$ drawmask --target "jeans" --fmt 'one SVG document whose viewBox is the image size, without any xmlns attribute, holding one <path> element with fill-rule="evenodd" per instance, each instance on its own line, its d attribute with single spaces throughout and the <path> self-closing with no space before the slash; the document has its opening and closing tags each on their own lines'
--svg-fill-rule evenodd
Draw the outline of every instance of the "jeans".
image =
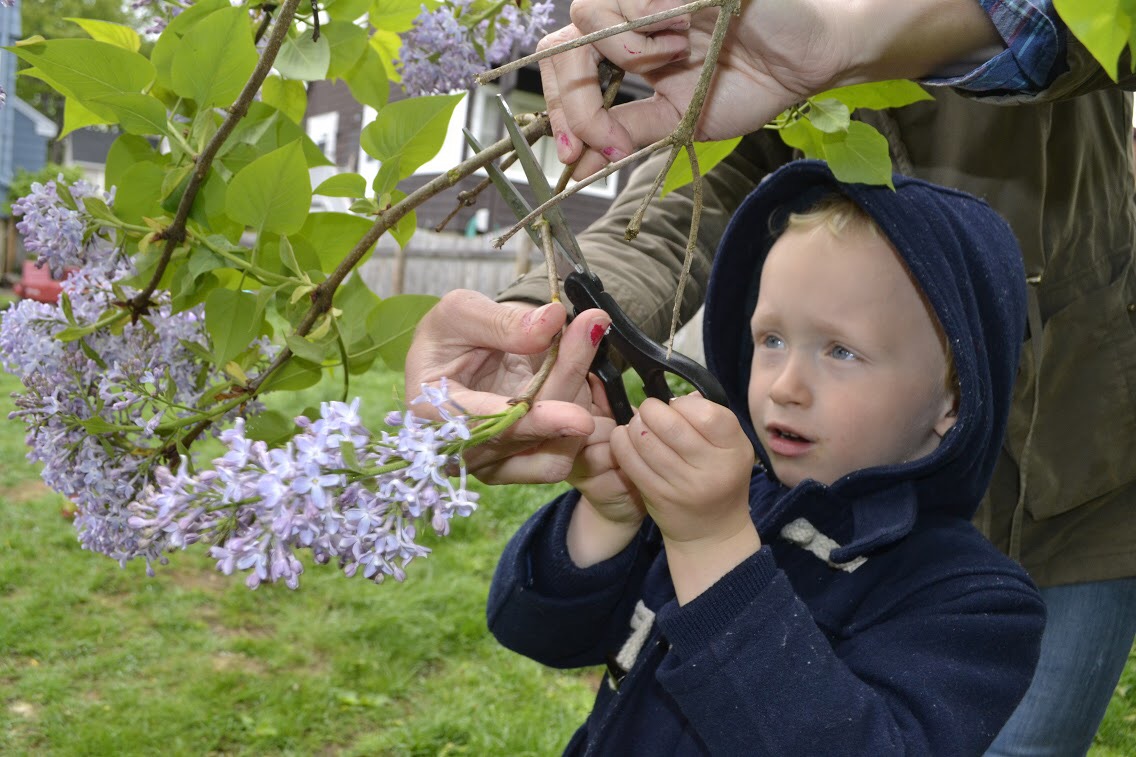
<svg viewBox="0 0 1136 757">
<path fill-rule="evenodd" d="M 1053 587 L 1040 590 L 1047 608 L 1047 621 L 1041 645 L 1041 655 L 1033 681 L 1025 696 L 988 751 L 987 757 L 1069 757 L 1083 755 L 1088 751 L 1127 661 L 1136 633 L 1136 577 Z"/>
</svg>

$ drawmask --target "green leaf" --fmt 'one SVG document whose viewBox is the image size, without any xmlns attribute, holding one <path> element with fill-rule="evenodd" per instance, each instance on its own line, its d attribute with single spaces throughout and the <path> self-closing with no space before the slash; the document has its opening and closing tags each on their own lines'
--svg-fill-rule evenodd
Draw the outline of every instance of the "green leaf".
<svg viewBox="0 0 1136 757">
<path fill-rule="evenodd" d="M 258 336 L 264 319 L 263 312 L 259 311 L 256 295 L 248 292 L 225 289 L 217 289 L 210 293 L 205 303 L 205 326 L 211 338 L 214 358 L 217 365 L 223 366 L 247 348 L 250 342 Z"/>
<path fill-rule="evenodd" d="M 159 153 L 149 141 L 140 136 L 124 134 L 118 137 L 112 144 L 108 153 L 105 166 L 105 180 L 108 187 L 121 185 L 121 175 L 130 167 L 137 163 L 144 162 L 150 162 L 160 166 L 166 166 L 169 161 L 169 156 Z"/>
<path fill-rule="evenodd" d="M 367 13 L 370 2 L 370 0 L 330 0 L 324 4 L 324 8 L 331 19 L 349 22 L 355 22 Z"/>
<path fill-rule="evenodd" d="M 214 12 L 196 25 L 183 37 L 173 57 L 171 71 L 172 90 L 178 95 L 195 100 L 200 108 L 230 105 L 237 97 L 247 82 L 258 60 L 247 10 L 243 7 L 234 7 Z"/>
<path fill-rule="evenodd" d="M 87 196 L 81 200 L 88 214 L 97 219 L 107 221 L 116 225 L 119 222 L 107 204 L 100 198 L 93 196 Z"/>
<path fill-rule="evenodd" d="M 823 133 L 807 120 L 802 118 L 779 130 L 778 134 L 787 145 L 803 152 L 806 158 L 824 160 Z"/>
<path fill-rule="evenodd" d="M 335 292 L 334 305 L 346 314 L 336 322 L 341 335 L 350 352 L 358 352 L 353 346 L 362 341 L 369 345 L 371 344 L 371 334 L 368 327 L 368 318 L 379 306 L 382 301 L 366 284 L 358 273 L 353 273 Z"/>
<path fill-rule="evenodd" d="M 266 410 L 250 417 L 246 422 L 245 435 L 248 439 L 264 441 L 270 446 L 282 443 L 286 441 L 296 434 L 297 428 L 293 419 L 278 411 L 272 410 Z"/>
<path fill-rule="evenodd" d="M 298 140 L 258 158 L 235 175 L 229 185 L 226 198 L 226 212 L 232 219 L 255 229 L 258 235 L 266 231 L 282 234 L 292 234 L 303 228 L 311 203 L 310 179 Z"/>
<path fill-rule="evenodd" d="M 99 417 L 93 417 L 79 422 L 86 432 L 93 434 L 111 433 L 117 430 L 113 424 Z"/>
<path fill-rule="evenodd" d="M 398 61 L 402 43 L 401 38 L 398 34 L 380 29 L 372 34 L 368 45 L 378 54 L 378 58 L 385 70 L 387 78 L 391 81 L 396 83 L 401 81 L 401 76 L 394 62 Z"/>
<path fill-rule="evenodd" d="M 64 20 L 74 22 L 86 31 L 93 39 L 108 43 L 136 53 L 140 49 L 141 41 L 137 32 L 129 27 L 123 25 L 95 19 L 69 17 Z"/>
<path fill-rule="evenodd" d="M 402 217 L 388 231 L 401 248 L 405 248 L 414 234 L 417 230 L 416 219 L 416 212 L 412 209 Z M 391 205 L 396 204 L 406 198 L 406 193 L 396 189 L 391 194 Z"/>
<path fill-rule="evenodd" d="M 153 82 L 156 73 L 153 65 L 141 54 L 92 39 L 59 39 L 30 45 L 5 48 L 35 68 L 35 76 L 48 82 L 62 94 L 76 99 L 92 112 L 105 119 L 114 117 L 113 111 L 99 104 L 103 98 L 114 95 L 139 93 Z"/>
<path fill-rule="evenodd" d="M 886 138 L 872 127 L 862 122 L 855 121 L 850 123 L 847 133 L 824 134 L 824 145 L 825 157 L 836 178 L 842 182 L 884 185 L 894 188 L 892 180 L 892 167 Z"/>
<path fill-rule="evenodd" d="M 160 191 L 165 175 L 164 168 L 157 163 L 146 161 L 133 164 L 123 172 L 116 184 L 115 212 L 123 221 L 133 224 L 141 224 L 144 217 L 156 217 L 162 215 L 160 203 Z"/>
<path fill-rule="evenodd" d="M 341 173 L 330 177 L 321 183 L 312 193 L 324 196 L 358 198 L 365 196 L 366 192 L 366 179 L 358 173 Z"/>
<path fill-rule="evenodd" d="M 377 119 L 363 129 L 360 140 L 362 148 L 372 157 L 381 161 L 388 175 L 397 175 L 397 181 L 409 177 L 421 166 L 435 156 L 442 147 L 453 110 L 464 94 L 409 98 L 391 103 L 379 111 Z M 387 187 L 384 192 L 394 187 Z"/>
<path fill-rule="evenodd" d="M 909 80 L 890 80 L 886 81 L 853 85 L 825 91 L 817 95 L 814 99 L 832 98 L 844 103 L 850 110 L 861 108 L 877 110 L 902 107 L 919 101 L 934 100 L 933 96 L 917 83 Z"/>
<path fill-rule="evenodd" d="M 327 74 L 331 54 L 328 39 L 322 34 L 318 40 L 313 41 L 311 33 L 302 33 L 285 39 L 273 66 L 283 76 L 290 79 L 313 80 L 323 79 Z"/>
<path fill-rule="evenodd" d="M 298 357 L 313 363 L 320 364 L 323 360 L 327 353 L 328 343 L 316 343 L 305 338 L 294 334 L 288 334 L 285 339 L 287 347 Z"/>
<path fill-rule="evenodd" d="M 288 270 L 297 275 L 302 276 L 304 272 L 300 266 L 294 252 L 293 247 L 286 236 L 280 236 L 279 241 L 279 257 L 281 262 L 286 266 Z"/>
<path fill-rule="evenodd" d="M 380 56 L 369 45 L 354 66 L 342 75 L 354 98 L 361 103 L 381 111 L 387 103 L 389 95 L 389 83 Z"/>
<path fill-rule="evenodd" d="M 124 131 L 132 134 L 145 135 L 164 135 L 167 129 L 167 110 L 163 103 L 151 95 L 137 94 L 122 94 L 104 97 L 102 102 L 114 112 Z"/>
<path fill-rule="evenodd" d="M 332 80 L 340 78 L 354 67 L 367 48 L 368 37 L 366 31 L 355 24 L 348 21 L 334 20 L 321 26 L 321 33 L 327 38 L 330 50 L 330 60 L 325 78 Z"/>
<path fill-rule="evenodd" d="M 84 106 L 77 100 L 71 97 L 66 97 L 64 104 L 64 118 L 61 131 L 56 139 L 61 139 L 77 129 L 84 128 L 88 126 L 114 123 L 112 119 L 106 119 L 97 115 Z"/>
<path fill-rule="evenodd" d="M 320 366 L 294 356 L 282 366 L 271 374 L 262 386 L 262 392 L 281 391 L 279 390 L 294 391 L 304 389 L 319 383 L 322 373 Z"/>
<path fill-rule="evenodd" d="M 400 371 L 404 370 L 405 360 L 416 325 L 423 315 L 433 307 L 439 298 L 426 295 L 396 295 L 383 300 L 367 320 L 367 326 L 375 341 L 384 362 L 393 370 Z"/>
<path fill-rule="evenodd" d="M 399 33 L 408 31 L 412 28 L 414 19 L 421 13 L 421 6 L 425 5 L 430 11 L 440 3 L 434 2 L 428 2 L 424 3 L 419 0 L 373 0 L 370 7 L 369 20 L 372 27 L 391 33 Z"/>
<path fill-rule="evenodd" d="M 265 79 L 261 92 L 263 102 L 276 108 L 293 122 L 300 123 L 303 119 L 307 106 L 307 94 L 302 82 L 282 78 L 278 76 L 270 76 Z"/>
<path fill-rule="evenodd" d="M 847 105 L 836 99 L 831 98 L 821 99 L 809 98 L 809 107 L 805 116 L 816 128 L 825 133 L 833 133 L 846 131 L 850 122 L 850 111 Z"/>
<path fill-rule="evenodd" d="M 305 251 L 317 256 L 320 261 L 321 271 L 330 272 L 347 256 L 360 240 L 371 228 L 373 222 L 358 216 L 342 213 L 311 213 L 304 221 L 302 230 L 290 239 L 299 258 Z"/>
<path fill-rule="evenodd" d="M 1114 81 L 1118 80 L 1118 59 L 1133 32 L 1132 18 L 1123 0 L 1055 0 L 1054 7 L 1069 29 L 1094 57 Z"/>
<path fill-rule="evenodd" d="M 703 176 L 723 159 L 729 155 L 740 141 L 740 137 L 727 140 L 708 142 L 694 142 L 695 153 L 698 159 L 700 172 Z M 672 165 L 664 181 L 661 196 L 665 196 L 670 192 L 692 182 L 693 178 L 688 156 L 684 148 L 682 153 Z"/>
<path fill-rule="evenodd" d="M 182 38 L 192 27 L 212 13 L 230 7 L 228 0 L 200 0 L 173 18 L 157 40 L 151 53 L 151 60 L 157 71 L 157 79 L 163 88 L 173 91 L 172 74 L 173 59 L 180 46 Z"/>
</svg>

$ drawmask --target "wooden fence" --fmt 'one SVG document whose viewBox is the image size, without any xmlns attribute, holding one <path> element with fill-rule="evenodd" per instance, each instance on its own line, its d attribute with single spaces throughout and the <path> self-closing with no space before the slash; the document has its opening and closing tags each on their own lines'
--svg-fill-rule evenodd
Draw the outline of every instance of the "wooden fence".
<svg viewBox="0 0 1136 757">
<path fill-rule="evenodd" d="M 430 294 L 439 296 L 453 289 L 472 289 L 492 297 L 542 259 L 538 251 L 525 234 L 516 234 L 501 250 L 491 247 L 495 235 L 489 234 L 468 238 L 454 233 L 434 233 L 420 228 L 411 239 L 400 267 L 397 244 L 387 235 L 381 238 L 373 255 L 358 269 L 365 283 L 382 298 L 398 293 Z"/>
</svg>

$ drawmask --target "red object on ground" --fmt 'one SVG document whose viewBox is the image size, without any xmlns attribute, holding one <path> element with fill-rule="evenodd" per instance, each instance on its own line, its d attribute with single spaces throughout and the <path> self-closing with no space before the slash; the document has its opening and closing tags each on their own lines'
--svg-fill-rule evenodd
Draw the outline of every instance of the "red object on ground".
<svg viewBox="0 0 1136 757">
<path fill-rule="evenodd" d="M 41 268 L 37 267 L 34 260 L 23 261 L 21 280 L 13 285 L 13 291 L 19 297 L 53 304 L 58 301 L 61 290 L 60 281 L 52 277 L 50 270 L 46 265 Z M 64 278 L 71 272 L 65 271 Z"/>
</svg>

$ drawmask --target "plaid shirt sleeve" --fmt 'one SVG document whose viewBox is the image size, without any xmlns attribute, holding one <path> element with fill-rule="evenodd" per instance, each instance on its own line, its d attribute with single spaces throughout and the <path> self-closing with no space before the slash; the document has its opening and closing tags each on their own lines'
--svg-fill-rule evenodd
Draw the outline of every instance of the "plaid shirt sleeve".
<svg viewBox="0 0 1136 757">
<path fill-rule="evenodd" d="M 980 4 L 992 20 L 1006 45 L 1006 49 L 979 65 L 959 75 L 950 73 L 921 80 L 926 85 L 949 86 L 976 93 L 1013 92 L 1018 93 L 1036 93 L 1046 88 L 1063 68 L 1067 30 L 1054 9 L 1052 0 L 980 0 Z"/>
</svg>

